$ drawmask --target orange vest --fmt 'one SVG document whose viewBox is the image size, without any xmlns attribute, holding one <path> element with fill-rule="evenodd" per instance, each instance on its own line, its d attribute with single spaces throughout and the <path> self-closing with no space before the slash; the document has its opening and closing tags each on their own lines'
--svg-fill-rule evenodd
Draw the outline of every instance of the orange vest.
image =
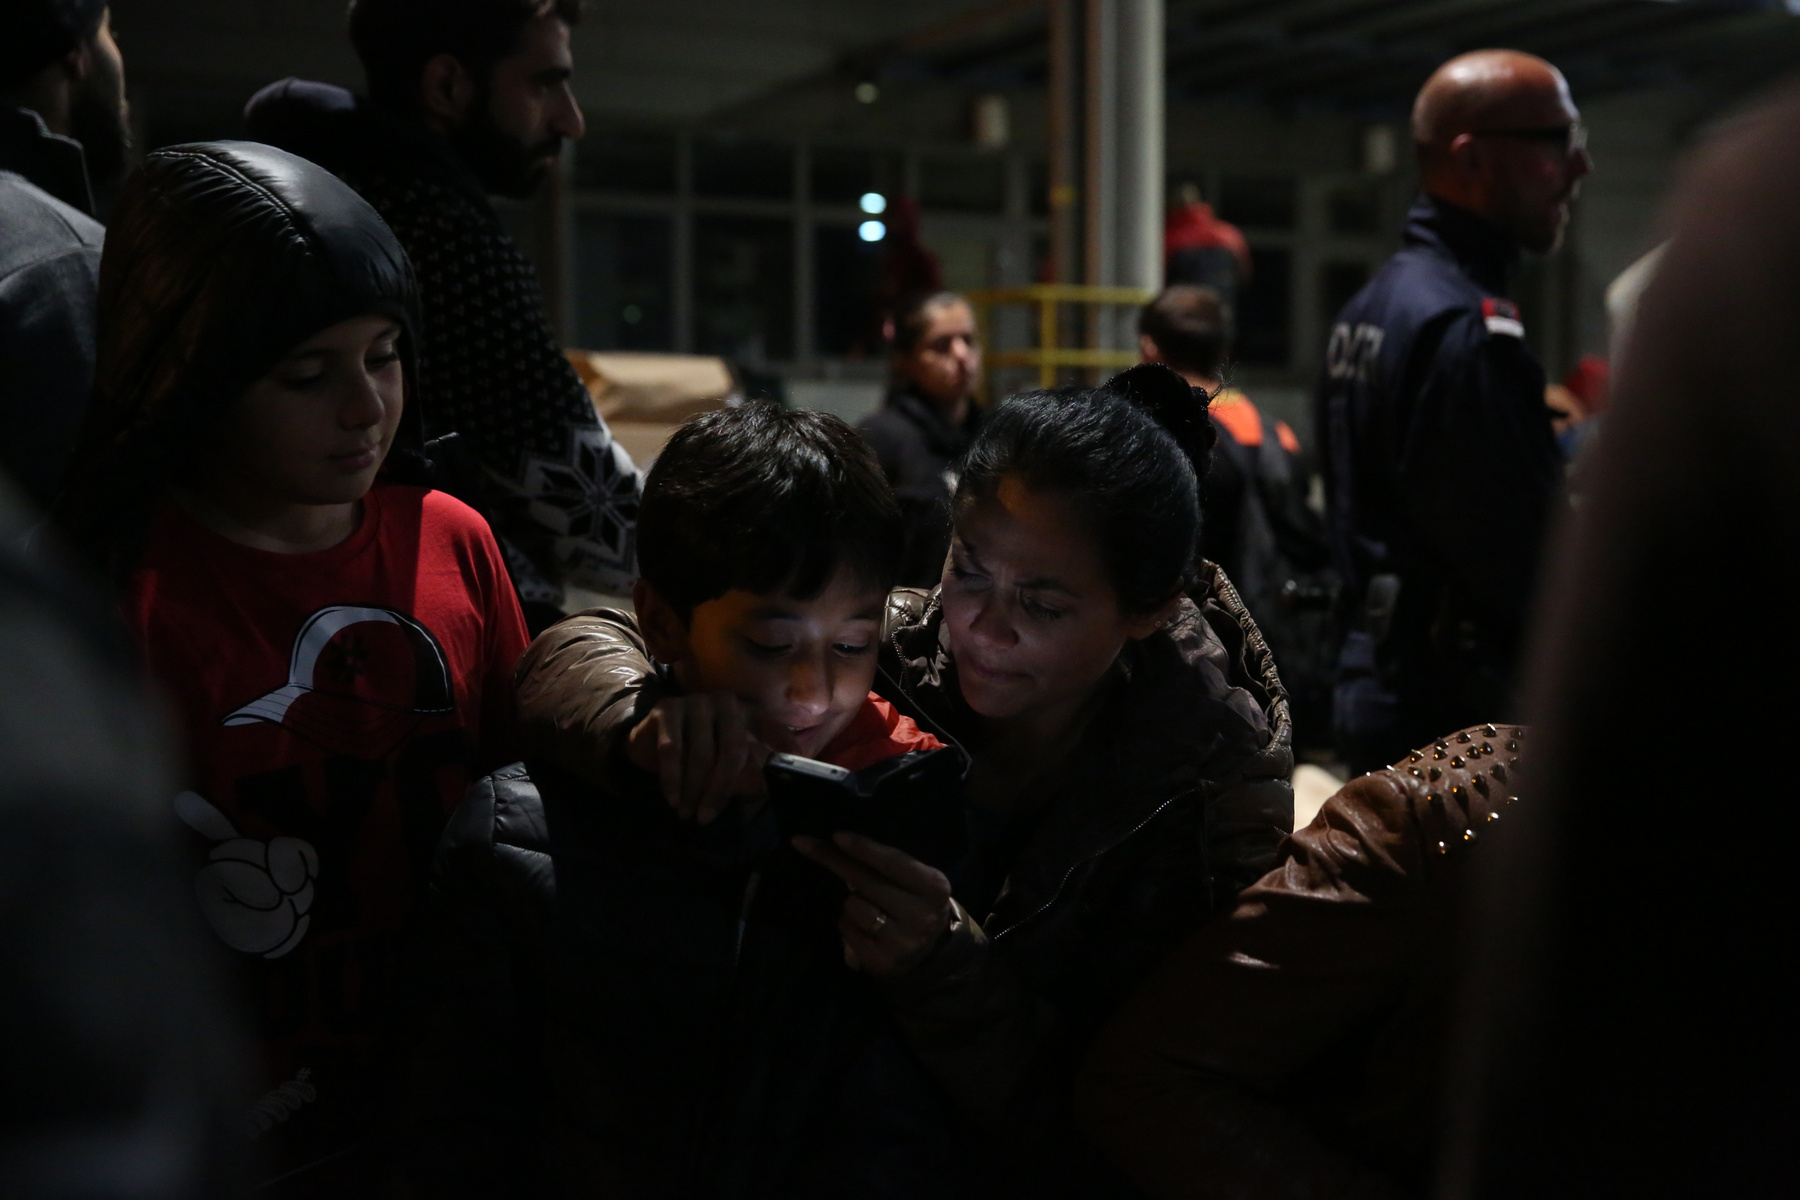
<svg viewBox="0 0 1800 1200">
<path fill-rule="evenodd" d="M 1263 439 L 1263 424 L 1259 412 L 1243 393 L 1234 389 L 1224 389 L 1211 401 L 1209 412 L 1235 441 L 1247 448 L 1260 447 Z M 1286 422 L 1276 421 L 1275 427 L 1278 440 L 1283 449 L 1292 454 L 1300 453 L 1300 445 L 1296 436 Z"/>
</svg>

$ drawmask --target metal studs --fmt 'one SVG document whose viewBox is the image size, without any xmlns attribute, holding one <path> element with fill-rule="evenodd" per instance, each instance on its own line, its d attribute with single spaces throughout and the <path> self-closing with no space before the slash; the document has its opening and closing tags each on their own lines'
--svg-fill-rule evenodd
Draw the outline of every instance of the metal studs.
<svg viewBox="0 0 1800 1200">
<path fill-rule="evenodd" d="M 1441 794 L 1434 792 L 1430 792 L 1426 798 L 1427 802 L 1431 804 L 1437 804 L 1441 802 Z"/>
<path fill-rule="evenodd" d="M 1415 768 L 1409 771 L 1410 775 L 1416 778 L 1423 778 L 1423 772 Z"/>
<path fill-rule="evenodd" d="M 1455 756 L 1450 761 L 1450 765 L 1454 768 L 1460 769 L 1465 766 L 1465 760 L 1460 756 Z"/>
<path fill-rule="evenodd" d="M 1500 764 L 1495 764 L 1491 769 L 1492 774 L 1495 779 L 1503 782 L 1506 778 L 1506 768 Z"/>
<path fill-rule="evenodd" d="M 1441 746 L 1434 750 L 1433 755 L 1433 760 L 1443 760 L 1446 756 L 1446 748 Z"/>
<path fill-rule="evenodd" d="M 1438 841 L 1438 850 L 1441 855 L 1447 854 L 1447 845 L 1442 841 Z"/>
<path fill-rule="evenodd" d="M 1466 744 L 1472 741 L 1471 735 L 1465 731 L 1457 735 L 1457 740 L 1459 743 Z"/>
<path fill-rule="evenodd" d="M 1517 742 L 1508 740 L 1505 745 L 1505 749 L 1510 753 L 1516 753 L 1518 749 Z"/>
<path fill-rule="evenodd" d="M 1415 763 L 1421 761 L 1423 756 L 1420 752 L 1414 751 L 1409 756 L 1408 761 Z"/>
<path fill-rule="evenodd" d="M 1492 724 L 1487 724 L 1482 727 L 1482 731 L 1485 736 L 1490 738 L 1498 736 L 1498 729 Z"/>
<path fill-rule="evenodd" d="M 1433 766 L 1429 768 L 1429 776 L 1430 780 L 1435 781 L 1441 777 L 1442 773 L 1439 767 Z"/>
<path fill-rule="evenodd" d="M 1498 820 L 1500 815 L 1498 811 L 1491 811 L 1486 815 L 1486 820 L 1490 822 Z"/>
<path fill-rule="evenodd" d="M 1477 836 L 1472 829 L 1464 829 L 1463 838 L 1465 842 L 1473 843 L 1478 840 Z"/>
<path fill-rule="evenodd" d="M 1464 788 L 1460 786 L 1453 786 L 1450 790 L 1452 797 L 1459 801 L 1466 801 L 1467 797 Z"/>
<path fill-rule="evenodd" d="M 1480 752 L 1485 755 L 1491 755 L 1495 753 L 1490 743 L 1484 742 L 1479 748 Z"/>
</svg>

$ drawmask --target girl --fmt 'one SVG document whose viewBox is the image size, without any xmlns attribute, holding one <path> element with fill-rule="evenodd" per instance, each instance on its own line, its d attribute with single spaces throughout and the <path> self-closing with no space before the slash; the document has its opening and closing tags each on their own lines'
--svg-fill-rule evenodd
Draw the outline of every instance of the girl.
<svg viewBox="0 0 1800 1200">
<path fill-rule="evenodd" d="M 526 639 L 519 609 L 486 522 L 455 499 L 425 488 L 418 405 L 412 391 L 416 296 L 406 256 L 375 212 L 336 178 L 305 160 L 253 143 L 175 146 L 150 155 L 124 189 L 101 265 L 97 383 L 84 434 L 57 516 L 70 539 L 122 590 L 122 607 L 152 673 L 174 700 L 189 748 L 192 784 L 173 803 L 201 850 L 195 886 L 204 917 L 245 969 L 265 1048 L 263 1093 L 244 1097 L 244 1132 L 276 1146 L 265 1158 L 290 1178 L 281 1194 L 361 1195 L 382 1173 L 375 1126 L 395 1065 L 403 943 L 436 837 L 468 782 L 510 757 L 510 674 Z"/>
</svg>

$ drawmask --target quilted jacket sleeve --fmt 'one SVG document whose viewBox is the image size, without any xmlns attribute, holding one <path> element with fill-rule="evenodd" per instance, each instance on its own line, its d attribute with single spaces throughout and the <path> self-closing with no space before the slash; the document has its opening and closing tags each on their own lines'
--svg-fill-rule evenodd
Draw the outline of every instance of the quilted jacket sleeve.
<svg viewBox="0 0 1800 1200">
<path fill-rule="evenodd" d="M 548 1181 L 536 1175 L 549 1156 L 547 1142 L 553 1130 L 538 1027 L 521 986 L 518 946 L 506 918 L 513 909 L 499 858 L 523 851 L 495 844 L 499 778 L 524 775 L 517 764 L 478 782 L 458 807 L 439 845 L 422 919 L 419 1015 L 415 1026 L 408 1110 L 415 1188 L 425 1198 L 545 1195 Z"/>
</svg>

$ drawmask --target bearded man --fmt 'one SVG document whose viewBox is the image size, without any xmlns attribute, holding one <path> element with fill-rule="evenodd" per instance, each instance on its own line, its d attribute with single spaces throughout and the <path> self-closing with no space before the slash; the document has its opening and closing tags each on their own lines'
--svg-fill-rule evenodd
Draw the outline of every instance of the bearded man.
<svg viewBox="0 0 1800 1200">
<path fill-rule="evenodd" d="M 488 196 L 529 197 L 545 182 L 567 141 L 581 138 L 585 123 L 572 91 L 571 34 L 581 17 L 581 0 L 353 0 L 348 31 L 366 72 L 366 98 L 320 83 L 287 78 L 260 91 L 245 110 L 249 135 L 320 163 L 343 178 L 378 210 L 405 248 L 417 272 L 424 317 L 419 369 L 426 427 L 432 437 L 456 431 L 479 464 L 486 504 L 533 632 L 560 618 L 565 583 L 616 594 L 629 593 L 635 574 L 635 526 L 642 475 L 612 438 L 549 327 L 535 270 L 504 228 Z"/>
</svg>

